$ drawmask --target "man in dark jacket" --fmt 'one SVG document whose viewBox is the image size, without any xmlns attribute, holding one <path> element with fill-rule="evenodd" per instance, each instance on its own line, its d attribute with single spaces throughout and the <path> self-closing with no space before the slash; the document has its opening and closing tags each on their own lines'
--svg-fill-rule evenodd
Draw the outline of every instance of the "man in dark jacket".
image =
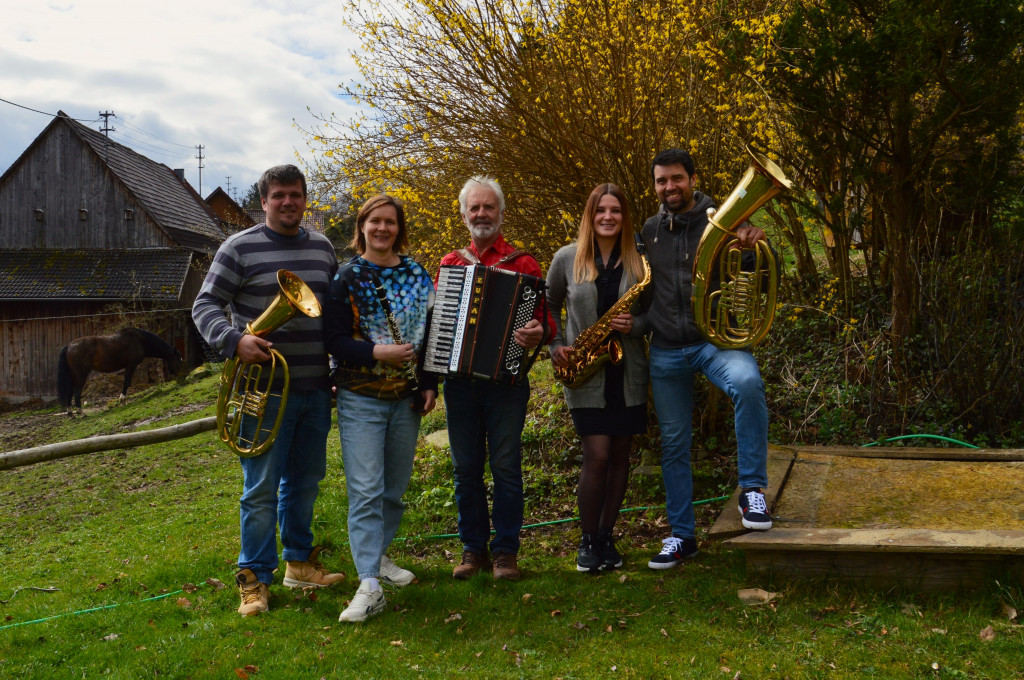
<svg viewBox="0 0 1024 680">
<path fill-rule="evenodd" d="M 691 306 L 693 263 L 700 239 L 708 222 L 707 209 L 716 207 L 711 198 L 693 189 L 697 174 L 690 154 L 678 148 L 661 151 L 652 161 L 652 178 L 662 208 L 645 222 L 642 232 L 652 272 L 651 299 L 646 319 L 651 331 L 650 368 L 652 393 L 661 431 L 663 477 L 666 489 L 666 511 L 673 535 L 663 540 L 663 549 L 647 563 L 651 569 L 667 569 L 697 555 L 690 462 L 694 377 L 698 371 L 726 393 L 734 403 L 742 522 L 748 529 L 767 530 L 772 526 L 765 502 L 768 415 L 763 382 L 756 361 L 748 350 L 722 350 L 705 340 L 697 328 Z M 766 238 L 763 229 L 744 223 L 735 232 L 740 245 L 748 248 Z"/>
</svg>

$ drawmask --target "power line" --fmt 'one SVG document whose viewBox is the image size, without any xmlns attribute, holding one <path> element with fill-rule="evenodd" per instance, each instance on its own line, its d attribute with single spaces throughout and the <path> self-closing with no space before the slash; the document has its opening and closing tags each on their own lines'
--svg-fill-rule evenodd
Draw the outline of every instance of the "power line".
<svg viewBox="0 0 1024 680">
<path fill-rule="evenodd" d="M 179 144 L 179 143 L 168 140 L 152 133 L 146 131 L 122 119 L 122 124 L 142 134 L 157 140 L 164 142 L 173 146 L 189 149 L 195 148 L 191 145 Z"/>
<path fill-rule="evenodd" d="M 0 102 L 33 112 L 52 117 L 56 117 L 57 114 L 42 111 L 1 98 L 0 97 Z M 70 119 L 79 122 L 83 122 L 92 123 L 99 119 L 84 119 L 72 118 Z"/>
</svg>

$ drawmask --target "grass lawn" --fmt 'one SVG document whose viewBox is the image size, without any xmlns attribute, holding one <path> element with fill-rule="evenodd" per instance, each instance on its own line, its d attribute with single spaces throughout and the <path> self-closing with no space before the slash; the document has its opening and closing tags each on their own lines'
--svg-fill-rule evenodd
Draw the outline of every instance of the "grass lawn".
<svg viewBox="0 0 1024 680">
<path fill-rule="evenodd" d="M 455 518 L 447 451 L 424 444 L 420 449 L 401 535 L 390 557 L 417 574 L 418 582 L 388 594 L 388 611 L 363 624 L 339 624 L 336 619 L 357 586 L 348 552 L 344 482 L 336 430 L 329 440 L 328 476 L 322 484 L 314 527 L 317 542 L 327 547 L 326 566 L 349 573 L 348 580 L 328 591 L 289 591 L 278 583 L 271 590 L 271 612 L 257 617 L 239 617 L 233 577 L 238 548 L 238 498 L 241 476 L 235 457 L 209 433 L 167 444 L 92 454 L 0 472 L 0 678 L 445 678 L 460 675 L 489 678 L 1024 678 L 1024 635 L 1005 607 L 1024 608 L 1021 584 L 993 581 L 975 592 L 934 594 L 875 590 L 829 581 L 786 582 L 746 576 L 742 555 L 703 540 L 701 557 L 680 568 L 656 573 L 645 566 L 666 533 L 660 482 L 636 475 L 626 505 L 649 508 L 624 514 L 619 526 L 626 568 L 597 576 L 578 574 L 574 567 L 576 524 L 550 522 L 575 515 L 573 441 L 548 373 L 535 379 L 533 415 L 525 433 L 529 523 L 546 523 L 524 531 L 520 583 L 494 582 L 488 574 L 460 583 L 449 576 L 461 547 L 454 538 Z M 215 375 L 180 384 L 168 383 L 135 395 L 129 405 L 91 410 L 85 418 L 67 418 L 53 409 L 0 415 L 0 450 L 171 424 L 213 414 Z M 778 593 L 769 606 L 749 607 L 739 602 L 737 590 L 754 587 Z M 716 502 L 699 508 L 700 525 L 706 528 L 722 505 Z M 443 427 L 443 413 L 424 420 L 424 433 Z M 721 480 L 704 483 L 701 497 L 720 495 Z"/>
</svg>

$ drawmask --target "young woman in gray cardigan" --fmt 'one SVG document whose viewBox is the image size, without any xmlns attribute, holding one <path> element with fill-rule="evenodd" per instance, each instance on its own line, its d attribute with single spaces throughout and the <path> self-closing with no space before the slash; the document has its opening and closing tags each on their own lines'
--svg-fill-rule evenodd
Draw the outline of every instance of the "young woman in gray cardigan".
<svg viewBox="0 0 1024 680">
<path fill-rule="evenodd" d="M 607 362 L 578 387 L 565 387 L 565 397 L 582 443 L 583 463 L 577 488 L 582 535 L 576 566 L 578 571 L 591 572 L 623 566 L 621 556 L 615 548 L 612 532 L 626 491 L 632 436 L 646 431 L 648 370 L 644 342 L 645 326 L 643 317 L 635 317 L 631 308 L 612 315 L 609 326 L 613 334 L 622 344 L 624 359 L 617 365 Z M 632 220 L 625 196 L 615 184 L 601 184 L 592 191 L 584 210 L 576 243 L 563 247 L 555 254 L 547 275 L 548 301 L 556 322 L 556 336 L 549 346 L 553 363 L 558 367 L 568 367 L 577 335 L 596 323 L 643 277 L 643 263 L 634 245 Z M 566 309 L 564 324 L 560 312 Z"/>
</svg>

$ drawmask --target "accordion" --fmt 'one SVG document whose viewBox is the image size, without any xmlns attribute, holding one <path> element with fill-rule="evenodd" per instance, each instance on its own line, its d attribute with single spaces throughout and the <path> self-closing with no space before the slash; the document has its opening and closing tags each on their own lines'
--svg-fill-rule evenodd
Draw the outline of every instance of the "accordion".
<svg viewBox="0 0 1024 680">
<path fill-rule="evenodd" d="M 513 333 L 532 319 L 538 307 L 544 300 L 545 280 L 534 276 L 480 265 L 445 265 L 440 268 L 432 317 L 427 337 L 423 366 L 424 371 L 446 375 L 473 377 L 510 385 L 518 383 L 528 372 L 533 359 L 525 360 L 526 350 L 514 341 Z"/>
</svg>

